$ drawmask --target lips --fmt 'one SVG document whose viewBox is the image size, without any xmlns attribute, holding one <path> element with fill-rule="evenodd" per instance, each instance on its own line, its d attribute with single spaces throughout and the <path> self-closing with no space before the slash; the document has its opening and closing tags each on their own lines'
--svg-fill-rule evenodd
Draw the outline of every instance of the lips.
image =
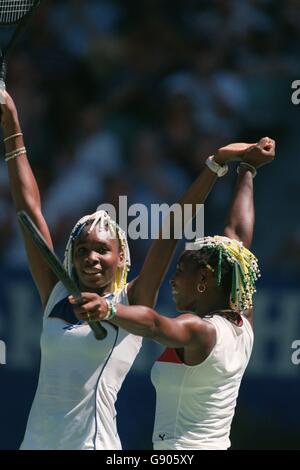
<svg viewBox="0 0 300 470">
<path fill-rule="evenodd" d="M 89 274 L 97 274 L 101 272 L 100 270 L 83 270 L 84 273 Z"/>
<path fill-rule="evenodd" d="M 96 270 L 84 270 L 82 271 L 85 276 L 97 276 L 102 274 L 102 271 Z"/>
</svg>

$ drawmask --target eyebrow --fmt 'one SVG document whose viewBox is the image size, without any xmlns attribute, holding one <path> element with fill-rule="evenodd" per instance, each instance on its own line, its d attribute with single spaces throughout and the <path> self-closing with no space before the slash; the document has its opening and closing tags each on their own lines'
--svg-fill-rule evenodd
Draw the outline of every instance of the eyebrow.
<svg viewBox="0 0 300 470">
<path fill-rule="evenodd" d="M 105 241 L 78 241 L 75 246 L 76 248 L 82 246 L 90 245 L 91 244 L 95 245 L 109 248 L 111 246 Z"/>
</svg>

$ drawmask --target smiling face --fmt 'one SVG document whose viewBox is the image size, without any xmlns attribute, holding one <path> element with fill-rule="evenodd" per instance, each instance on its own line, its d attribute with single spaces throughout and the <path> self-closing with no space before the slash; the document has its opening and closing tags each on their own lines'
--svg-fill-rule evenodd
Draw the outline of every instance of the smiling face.
<svg viewBox="0 0 300 470">
<path fill-rule="evenodd" d="M 123 266 L 123 255 L 119 249 L 119 243 L 118 239 L 112 237 L 108 230 L 104 229 L 100 230 L 96 227 L 92 232 L 88 232 L 90 226 L 86 226 L 74 243 L 73 259 L 73 263 L 81 289 L 88 291 L 97 292 L 101 294 L 111 292 L 113 282 L 115 278 L 116 270 Z"/>
</svg>

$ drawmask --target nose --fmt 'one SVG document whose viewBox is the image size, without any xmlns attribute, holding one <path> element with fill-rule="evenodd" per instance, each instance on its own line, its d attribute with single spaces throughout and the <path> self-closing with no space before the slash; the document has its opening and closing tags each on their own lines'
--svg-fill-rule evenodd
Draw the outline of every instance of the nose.
<svg viewBox="0 0 300 470">
<path fill-rule="evenodd" d="M 99 258 L 97 253 L 95 251 L 91 251 L 90 253 L 89 251 L 87 258 L 86 256 L 86 260 L 85 260 L 87 264 L 94 264 L 98 262 L 99 262 Z"/>
</svg>

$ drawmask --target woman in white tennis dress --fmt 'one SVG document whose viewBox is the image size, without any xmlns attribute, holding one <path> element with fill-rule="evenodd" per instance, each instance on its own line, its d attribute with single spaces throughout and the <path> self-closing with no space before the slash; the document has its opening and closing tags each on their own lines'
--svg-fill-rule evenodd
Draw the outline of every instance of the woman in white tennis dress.
<svg viewBox="0 0 300 470">
<path fill-rule="evenodd" d="M 22 232 L 31 272 L 45 309 L 41 342 L 41 365 L 38 385 L 21 449 L 121 449 L 121 444 L 117 433 L 115 403 L 119 389 L 141 346 L 140 333 L 130 333 L 106 321 L 107 337 L 102 341 L 96 340 L 87 323 L 92 319 L 89 311 L 79 323 L 74 313 L 74 308 L 67 299 L 68 294 L 55 277 L 27 233 Z M 94 293 L 101 296 L 114 295 L 114 300 L 123 304 L 154 306 L 159 288 L 166 272 L 178 240 L 157 238 L 153 244 L 138 277 L 127 285 L 127 275 L 130 265 L 130 259 L 126 236 L 119 226 L 102 211 L 81 218 L 73 229 L 66 249 L 65 266 L 82 291 L 83 304 L 87 305 L 88 297 Z M 1 106 L 1 119 L 11 191 L 16 211 L 23 210 L 28 213 L 48 243 L 52 247 L 51 234 L 42 213 L 39 189 L 28 160 L 15 104 L 9 94 L 5 91 L 5 104 Z M 178 204 L 193 204 L 194 209 L 205 200 L 218 177 L 211 168 L 205 167 L 193 185 L 180 200 Z M 239 144 L 220 149 L 215 156 L 215 165 L 226 171 L 226 162 L 238 158 L 253 144 Z M 104 320 L 110 320 L 113 310 L 112 301 L 106 300 L 106 305 L 111 306 Z M 80 197 L 80 188 L 74 188 L 74 197 Z"/>
<path fill-rule="evenodd" d="M 177 310 L 182 313 L 175 318 L 164 317 L 149 307 L 116 305 L 110 319 L 111 323 L 133 333 L 153 339 L 168 347 L 152 368 L 152 381 L 156 390 L 156 408 L 153 438 L 154 449 L 181 450 L 227 449 L 230 445 L 230 430 L 241 381 L 251 354 L 253 343 L 252 321 L 253 309 L 252 297 L 255 291 L 255 282 L 259 275 L 257 259 L 249 250 L 252 239 L 254 222 L 253 181 L 257 168 L 274 160 L 275 142 L 265 137 L 252 149 L 246 153 L 238 171 L 237 187 L 231 207 L 224 236 L 205 237 L 188 244 L 178 261 L 176 271 L 171 281 L 172 291 Z M 74 310 L 79 319 L 83 319 L 89 310 L 92 319 L 102 319 L 107 315 L 108 307 L 105 301 L 96 294 L 88 294 L 85 305 L 77 306 Z"/>
</svg>

